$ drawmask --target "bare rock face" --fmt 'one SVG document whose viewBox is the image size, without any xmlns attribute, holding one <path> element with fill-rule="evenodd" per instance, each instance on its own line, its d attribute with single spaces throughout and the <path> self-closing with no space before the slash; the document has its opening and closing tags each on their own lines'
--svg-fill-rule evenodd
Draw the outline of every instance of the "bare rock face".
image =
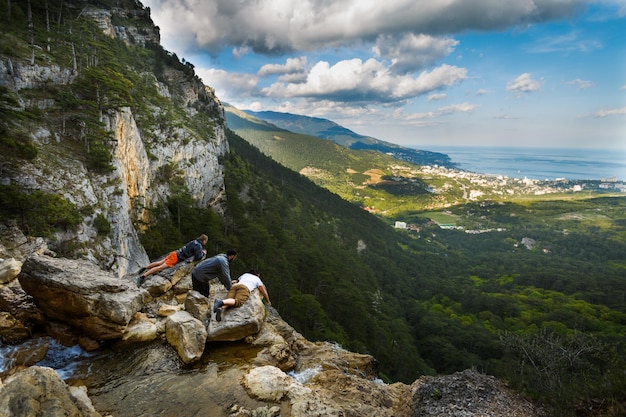
<svg viewBox="0 0 626 417">
<path fill-rule="evenodd" d="M 42 311 L 50 318 L 66 322 L 82 330 L 84 334 L 96 340 L 106 340 L 120 338 L 135 313 L 139 311 L 149 296 L 146 292 L 137 288 L 133 283 L 116 278 L 113 274 L 102 270 L 87 261 L 51 258 L 46 256 L 32 256 L 25 261 L 19 279 L 22 288 L 35 299 Z"/>
<path fill-rule="evenodd" d="M 33 366 L 8 377 L 0 391 L 0 415 L 9 416 L 84 417 L 96 417 L 101 415 L 84 402 L 87 397 L 80 399 L 72 395 L 69 388 L 55 371 L 49 368 Z"/>
<path fill-rule="evenodd" d="M 200 359 L 203 353 L 206 341 L 206 330 L 203 323 L 185 311 L 179 311 L 168 317 L 166 321 L 166 336 L 169 344 L 174 347 L 182 361 L 187 364 L 194 362 Z"/>
</svg>

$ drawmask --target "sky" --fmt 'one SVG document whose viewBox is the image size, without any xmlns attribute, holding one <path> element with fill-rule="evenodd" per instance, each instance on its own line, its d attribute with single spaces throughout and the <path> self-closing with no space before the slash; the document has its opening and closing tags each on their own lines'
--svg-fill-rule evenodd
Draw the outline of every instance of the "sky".
<svg viewBox="0 0 626 417">
<path fill-rule="evenodd" d="M 626 151 L 626 0 L 141 0 L 143 5 L 150 8 L 153 21 L 160 29 L 162 47 L 193 65 L 198 76 L 215 91 L 220 101 L 244 110 L 285 112 L 329 119 L 360 134 L 409 147 L 488 146 L 617 149 Z"/>
</svg>

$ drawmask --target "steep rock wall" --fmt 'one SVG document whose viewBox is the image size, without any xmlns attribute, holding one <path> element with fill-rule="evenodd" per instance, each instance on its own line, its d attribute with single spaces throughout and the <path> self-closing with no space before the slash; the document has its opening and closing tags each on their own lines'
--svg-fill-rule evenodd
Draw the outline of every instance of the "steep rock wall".
<svg viewBox="0 0 626 417">
<path fill-rule="evenodd" d="M 33 160 L 12 161 L 0 154 L 0 180 L 3 185 L 16 184 L 27 190 L 36 190 L 61 195 L 76 206 L 83 215 L 81 223 L 74 231 L 59 230 L 52 239 L 58 245 L 71 241 L 77 256 L 87 258 L 103 267 L 117 272 L 120 277 L 148 263 L 148 257 L 139 240 L 138 227 L 150 221 L 150 208 L 166 201 L 171 194 L 171 185 L 161 173 L 172 166 L 199 207 L 211 207 L 219 213 L 224 211 L 225 195 L 223 171 L 218 159 L 229 151 L 225 136 L 224 111 L 213 90 L 202 84 L 199 79 L 172 68 L 165 68 L 165 81 L 158 81 L 154 75 L 147 74 L 159 95 L 183 109 L 187 120 L 201 112 L 211 124 L 210 134 L 199 133 L 178 119 L 141 129 L 131 108 L 125 107 L 102 113 L 101 120 L 112 139 L 106 142 L 112 157 L 112 171 L 105 174 L 91 171 L 73 150 L 82 143 L 80 137 L 68 138 L 59 120 L 44 120 L 26 127 L 39 155 Z M 36 109 L 45 113 L 57 104 L 55 96 L 33 99 L 31 91 L 63 89 L 75 82 L 79 74 L 74 69 L 39 62 L 33 65 L 18 57 L 0 55 L 0 85 L 16 96 L 22 109 Z M 128 44 L 143 45 L 148 42 L 159 42 L 158 28 L 146 29 L 144 24 L 150 20 L 148 11 L 104 11 L 91 8 L 87 13 L 109 37 L 118 37 Z M 143 25 L 125 28 L 112 25 L 112 16 L 116 13 L 126 19 L 139 19 Z M 104 236 L 98 234 L 94 221 L 98 215 L 105 216 L 112 231 Z M 151 110 L 155 116 L 166 111 L 154 106 Z"/>
</svg>

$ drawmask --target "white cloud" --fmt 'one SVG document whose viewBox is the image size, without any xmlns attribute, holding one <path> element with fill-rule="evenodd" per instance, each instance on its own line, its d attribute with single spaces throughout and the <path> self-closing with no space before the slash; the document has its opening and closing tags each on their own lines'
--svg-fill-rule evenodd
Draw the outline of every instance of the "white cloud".
<svg viewBox="0 0 626 417">
<path fill-rule="evenodd" d="M 493 93 L 493 91 L 486 89 L 479 89 L 476 93 L 476 95 L 480 95 L 479 96 Z"/>
<path fill-rule="evenodd" d="M 365 40 L 375 40 L 379 35 L 388 36 L 411 33 L 419 38 L 419 34 L 438 35 L 474 30 L 489 31 L 565 18 L 573 15 L 586 0 L 543 0 L 504 2 L 489 0 L 425 0 L 421 1 L 405 0 L 266 0 L 236 2 L 229 0 L 197 1 L 179 0 L 142 0 L 145 5 L 151 7 L 154 20 L 160 22 L 162 39 L 166 48 L 187 51 L 201 49 L 214 53 L 231 46 L 248 47 L 258 53 L 276 53 L 299 50 L 313 50 L 320 47 L 349 45 Z"/>
<path fill-rule="evenodd" d="M 261 67 L 257 73 L 261 77 L 265 77 L 278 74 L 282 75 L 285 74 L 301 73 L 306 70 L 307 60 L 306 56 L 303 56 L 295 58 L 288 58 L 284 65 L 274 64 L 268 64 Z"/>
<path fill-rule="evenodd" d="M 594 117 L 605 118 L 603 117 L 615 116 L 626 115 L 626 107 L 621 108 L 601 110 L 600 110 L 594 113 L 593 114 Z"/>
<path fill-rule="evenodd" d="M 593 83 L 590 81 L 579 79 L 574 79 L 576 80 L 568 81 L 567 83 L 568 85 L 572 85 L 576 86 L 580 89 L 585 89 L 589 88 L 593 86 Z"/>
<path fill-rule="evenodd" d="M 235 104 L 231 100 L 247 98 L 255 96 L 259 94 L 258 83 L 258 77 L 252 74 L 232 73 L 221 70 L 196 68 L 196 74 L 203 80 L 204 84 L 208 85 L 214 88 L 217 96 L 226 101 Z"/>
<path fill-rule="evenodd" d="M 462 68 L 447 65 L 443 65 L 430 71 L 424 71 L 415 77 L 407 75 L 398 75 L 393 73 L 381 62 L 374 59 L 365 60 L 355 59 L 341 61 L 332 66 L 327 62 L 321 61 L 314 65 L 308 74 L 306 82 L 299 84 L 288 84 L 277 82 L 264 89 L 263 93 L 270 97 L 281 97 L 285 98 L 302 97 L 313 97 L 335 101 L 372 102 L 396 102 L 412 98 L 421 95 L 458 83 L 467 77 L 467 71 Z"/>
<path fill-rule="evenodd" d="M 398 73 L 405 73 L 414 72 L 428 66 L 437 61 L 449 55 L 459 43 L 457 40 L 446 38 L 439 38 L 423 34 L 417 35 L 410 33 L 402 35 L 399 39 L 391 35 L 383 35 L 379 36 L 373 49 L 377 56 L 391 59 L 393 63 L 391 69 Z"/>
<path fill-rule="evenodd" d="M 541 89 L 541 83 L 538 81 L 532 79 L 530 73 L 523 73 L 514 80 L 510 82 L 506 85 L 506 90 L 512 92 L 519 93 L 527 93 L 537 91 Z"/>
<path fill-rule="evenodd" d="M 528 48 L 528 52 L 541 53 L 588 52 L 603 48 L 602 42 L 592 39 L 580 39 L 578 34 L 575 32 L 571 32 L 567 34 L 540 39 L 533 45 Z"/>
<path fill-rule="evenodd" d="M 401 117 L 405 120 L 409 120 L 430 119 L 438 117 L 452 114 L 457 113 L 468 113 L 473 111 L 476 107 L 476 105 L 469 103 L 465 102 L 465 103 L 458 104 L 442 107 L 434 111 L 427 112 L 415 113 Z"/>
<path fill-rule="evenodd" d="M 438 101 L 447 98 L 447 94 L 439 93 L 435 93 L 437 94 L 432 94 L 428 96 L 428 100 L 429 102 L 434 101 Z"/>
</svg>

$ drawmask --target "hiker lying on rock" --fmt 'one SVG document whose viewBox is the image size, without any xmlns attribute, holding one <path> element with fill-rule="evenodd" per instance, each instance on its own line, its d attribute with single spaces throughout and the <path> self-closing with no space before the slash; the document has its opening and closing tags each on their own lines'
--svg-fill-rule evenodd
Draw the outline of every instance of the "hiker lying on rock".
<svg viewBox="0 0 626 417">
<path fill-rule="evenodd" d="M 227 298 L 221 300 L 217 298 L 214 302 L 214 306 L 213 310 L 216 315 L 216 320 L 221 321 L 223 310 L 229 307 L 241 307 L 248 299 L 251 293 L 254 289 L 258 288 L 268 305 L 271 305 L 268 293 L 263 283 L 260 278 L 260 273 L 253 269 L 242 275 L 236 280 L 233 280 L 233 285 L 229 291 L 228 290 Z"/>
<path fill-rule="evenodd" d="M 137 285 L 140 287 L 148 276 L 174 266 L 178 263 L 192 257 L 194 261 L 200 260 L 206 255 L 207 251 L 203 247 L 208 241 L 208 236 L 203 233 L 200 237 L 187 243 L 184 247 L 169 253 L 162 259 L 151 263 L 142 269 L 142 274 L 137 279 Z"/>
</svg>

